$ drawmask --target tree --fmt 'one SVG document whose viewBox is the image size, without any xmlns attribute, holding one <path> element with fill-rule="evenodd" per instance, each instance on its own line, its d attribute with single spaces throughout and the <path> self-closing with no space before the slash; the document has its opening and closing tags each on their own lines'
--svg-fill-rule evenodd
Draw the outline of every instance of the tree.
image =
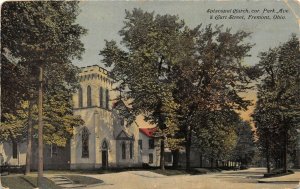
<svg viewBox="0 0 300 189">
<path fill-rule="evenodd" d="M 234 147 L 233 155 L 232 155 L 235 161 L 237 162 L 241 162 L 242 165 L 247 166 L 251 163 L 253 158 L 254 158 L 255 152 L 254 133 L 252 130 L 252 128 L 249 122 L 245 121 L 239 121 L 241 122 L 236 125 L 237 141 L 237 143 L 235 149 Z"/>
<path fill-rule="evenodd" d="M 112 68 L 112 75 L 115 80 L 119 82 L 121 88 L 125 89 L 124 94 L 126 100 L 130 100 L 129 106 L 134 115 L 142 114 L 145 115 L 145 120 L 158 126 L 161 137 L 161 145 L 160 166 L 164 170 L 164 156 L 165 140 L 171 138 L 177 129 L 175 112 L 178 106 L 174 101 L 172 92 L 175 86 L 170 74 L 174 66 L 180 61 L 185 54 L 181 51 L 182 47 L 180 42 L 185 29 L 185 24 L 177 16 L 167 15 L 155 15 L 152 13 L 145 12 L 139 9 L 135 9 L 131 12 L 127 10 L 123 29 L 119 33 L 122 38 L 122 48 L 117 46 L 115 41 L 106 42 L 106 47 L 100 53 L 104 58 L 105 65 Z"/>
<path fill-rule="evenodd" d="M 291 154 L 295 146 L 295 142 L 300 115 L 300 96 L 299 98 L 300 84 L 300 69 L 299 65 L 300 61 L 299 48 L 299 42 L 296 36 L 292 34 L 292 37 L 286 42 L 278 46 L 260 54 L 260 61 L 258 65 L 262 72 L 261 81 L 258 86 L 258 100 L 254 115 L 255 125 L 258 131 L 259 143 L 262 151 L 266 151 L 265 155 L 267 159 L 268 173 L 270 170 L 270 158 L 272 157 L 276 162 L 279 157 L 284 172 L 287 172 L 288 155 Z"/>
<path fill-rule="evenodd" d="M 210 159 L 211 165 L 212 167 L 214 161 L 219 162 L 219 160 L 224 161 L 228 160 L 232 155 L 233 150 L 236 146 L 237 140 L 237 135 L 235 129 L 238 122 L 239 118 L 238 114 L 233 111 L 226 111 L 222 111 L 206 112 L 199 115 L 198 124 L 200 126 L 196 126 L 194 130 L 195 134 L 193 138 L 193 145 L 201 150 L 202 155 Z"/>
<path fill-rule="evenodd" d="M 26 90 L 21 91 L 17 88 L 14 89 L 10 88 L 8 89 L 2 88 L 2 91 L 7 90 L 17 91 L 18 97 L 31 102 L 32 91 L 27 89 L 32 88 L 37 92 L 37 85 L 38 74 L 37 70 L 43 68 L 46 72 L 61 73 L 63 75 L 56 75 L 55 80 L 48 80 L 48 82 L 56 82 L 65 84 L 65 90 L 71 87 L 76 79 L 69 71 L 73 68 L 70 61 L 75 58 L 81 58 L 81 55 L 84 50 L 83 45 L 80 40 L 81 36 L 86 33 L 85 29 L 74 22 L 78 13 L 78 2 L 57 2 L 53 1 L 41 2 L 5 2 L 2 7 L 1 21 L 2 25 L 2 29 L 1 36 L 2 40 L 1 55 L 6 57 L 11 56 L 17 62 L 16 67 L 24 67 L 25 71 L 25 78 L 15 78 L 14 83 L 18 83 L 25 82 Z M 39 164 L 39 181 L 41 178 L 42 160 Z M 12 80 L 8 80 L 4 87 L 11 85 Z M 28 133 L 32 126 L 28 124 Z M 2 99 L 6 99 L 6 96 L 1 96 Z M 30 141 L 30 133 L 27 140 Z M 42 149 L 42 145 L 39 145 L 39 149 Z M 13 105 L 7 105 L 11 107 L 16 107 Z M 2 70 L 3 73 L 9 70 Z M 42 155 L 41 150 L 39 154 Z M 42 99 L 40 95 L 39 99 Z M 39 136 L 41 137 L 41 132 Z"/>
<path fill-rule="evenodd" d="M 188 52 L 189 59 L 187 58 L 178 64 L 177 69 L 174 73 L 174 78 L 177 78 L 174 94 L 176 103 L 179 105 L 178 115 L 182 118 L 180 122 L 180 126 L 185 137 L 186 159 L 186 168 L 190 169 L 190 150 L 192 143 L 192 133 L 196 130 L 201 130 L 202 125 L 197 124 L 199 113 L 214 112 L 217 110 L 225 111 L 236 110 L 245 110 L 252 102 L 241 97 L 240 93 L 246 91 L 251 88 L 250 84 L 251 80 L 255 78 L 255 69 L 242 64 L 243 58 L 249 56 L 248 53 L 253 45 L 243 42 L 250 34 L 243 31 L 232 33 L 230 29 L 222 30 L 222 26 L 217 26 L 214 28 L 210 25 L 203 28 L 200 26 L 194 29 L 191 36 L 193 39 Z"/>
</svg>

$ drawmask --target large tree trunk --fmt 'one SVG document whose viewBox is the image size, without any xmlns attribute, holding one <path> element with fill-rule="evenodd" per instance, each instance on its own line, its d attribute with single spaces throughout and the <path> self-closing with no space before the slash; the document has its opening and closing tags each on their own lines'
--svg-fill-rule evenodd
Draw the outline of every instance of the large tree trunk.
<svg viewBox="0 0 300 189">
<path fill-rule="evenodd" d="M 267 149 L 266 156 L 267 169 L 267 173 L 270 173 L 271 172 L 270 163 L 270 152 L 268 140 L 267 141 L 267 147 L 266 151 Z"/>
<path fill-rule="evenodd" d="M 284 145 L 283 160 L 283 172 L 286 173 L 287 173 L 287 164 L 289 163 L 287 163 L 288 147 L 288 138 L 287 131 L 285 131 L 284 138 Z"/>
<path fill-rule="evenodd" d="M 177 150 L 172 150 L 173 160 L 172 167 L 176 169 L 178 168 L 179 158 L 179 149 L 175 149 Z"/>
<path fill-rule="evenodd" d="M 217 160 L 215 160 L 216 166 L 217 169 L 219 166 L 219 161 Z"/>
<path fill-rule="evenodd" d="M 187 127 L 187 131 L 186 146 L 186 169 L 189 170 L 190 170 L 191 166 L 190 165 L 191 160 L 190 159 L 191 152 L 192 138 L 192 130 L 193 130 L 192 126 L 188 126 L 190 127 Z"/>
<path fill-rule="evenodd" d="M 26 166 L 25 175 L 30 173 L 31 169 L 31 162 L 32 146 L 32 112 L 33 102 L 31 99 L 29 102 L 28 116 L 28 120 L 27 137 L 27 141 L 26 158 Z"/>
<path fill-rule="evenodd" d="M 165 140 L 164 136 L 161 140 L 160 151 L 160 168 L 161 170 L 165 170 L 165 161 L 164 157 L 165 145 Z"/>
<path fill-rule="evenodd" d="M 201 152 L 200 154 L 200 168 L 204 167 L 203 166 L 203 156 Z"/>
<path fill-rule="evenodd" d="M 191 145 L 191 132 L 192 134 L 191 129 L 189 126 L 187 130 L 186 146 L 186 170 L 190 170 L 191 166 L 190 168 L 190 161 Z"/>
<path fill-rule="evenodd" d="M 210 160 L 210 164 L 211 168 L 213 168 L 213 164 L 214 160 L 212 157 Z"/>
</svg>

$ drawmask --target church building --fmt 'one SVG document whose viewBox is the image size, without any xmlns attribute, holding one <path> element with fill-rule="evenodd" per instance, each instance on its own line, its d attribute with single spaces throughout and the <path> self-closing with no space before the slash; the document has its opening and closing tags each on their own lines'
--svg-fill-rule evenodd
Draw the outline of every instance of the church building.
<svg viewBox="0 0 300 189">
<path fill-rule="evenodd" d="M 79 76 L 80 80 L 80 87 L 77 93 L 73 95 L 74 115 L 80 115 L 85 122 L 85 125 L 74 129 L 74 134 L 71 143 L 71 163 L 70 168 L 75 169 L 117 167 L 127 167 L 138 166 L 142 163 L 139 160 L 138 140 L 139 134 L 139 128 L 135 123 L 128 126 L 123 118 L 118 115 L 118 110 L 112 108 L 113 101 L 116 97 L 113 90 L 112 91 L 113 82 L 109 75 L 108 71 L 98 66 L 89 66 L 84 68 L 83 68 Z"/>
</svg>

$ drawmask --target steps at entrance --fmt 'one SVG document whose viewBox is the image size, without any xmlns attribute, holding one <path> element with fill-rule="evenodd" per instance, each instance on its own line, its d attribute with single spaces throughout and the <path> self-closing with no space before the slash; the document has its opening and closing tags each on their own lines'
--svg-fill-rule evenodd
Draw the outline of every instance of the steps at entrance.
<svg viewBox="0 0 300 189">
<path fill-rule="evenodd" d="M 52 176 L 54 177 L 50 177 L 50 181 L 51 179 L 54 183 L 62 188 L 82 188 L 86 186 L 86 185 L 81 184 L 77 184 L 73 183 L 73 181 L 65 177 L 61 176 Z"/>
</svg>

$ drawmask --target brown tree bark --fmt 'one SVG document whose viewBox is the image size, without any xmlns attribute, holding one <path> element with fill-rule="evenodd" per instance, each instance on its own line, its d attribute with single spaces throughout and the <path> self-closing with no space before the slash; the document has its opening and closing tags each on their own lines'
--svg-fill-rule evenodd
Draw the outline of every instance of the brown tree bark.
<svg viewBox="0 0 300 189">
<path fill-rule="evenodd" d="M 165 161 L 164 157 L 165 147 L 165 138 L 164 136 L 161 140 L 160 149 L 160 168 L 161 170 L 165 170 Z"/>
<path fill-rule="evenodd" d="M 186 146 L 186 170 L 190 170 L 191 166 L 190 168 L 190 161 L 191 145 L 191 132 L 192 134 L 191 129 L 191 127 L 189 127 L 191 126 L 187 127 Z"/>
<path fill-rule="evenodd" d="M 204 167 L 203 166 L 203 156 L 201 152 L 200 154 L 200 168 Z"/>
<path fill-rule="evenodd" d="M 32 147 L 32 114 L 33 100 L 29 100 L 28 118 L 28 122 L 27 135 L 27 141 L 26 158 L 26 166 L 25 175 L 29 174 L 31 170 L 31 163 Z"/>
</svg>

